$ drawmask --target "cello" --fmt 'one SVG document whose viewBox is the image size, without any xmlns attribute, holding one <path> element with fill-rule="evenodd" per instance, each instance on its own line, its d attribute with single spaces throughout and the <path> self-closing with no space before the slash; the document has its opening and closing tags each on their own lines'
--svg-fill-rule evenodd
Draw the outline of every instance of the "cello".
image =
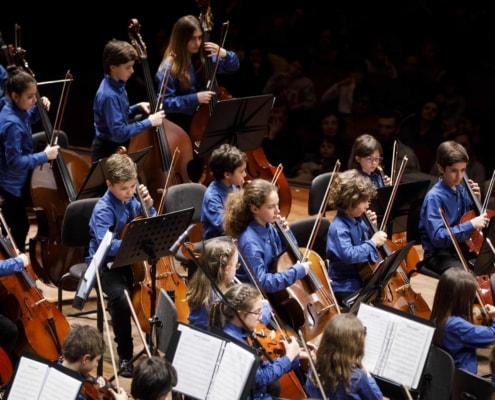
<svg viewBox="0 0 495 400">
<path fill-rule="evenodd" d="M 70 325 L 65 317 L 54 304 L 45 298 L 37 286 L 26 267 L 21 272 L 1 277 L 0 282 L 7 292 L 7 296 L 3 303 L 7 315 L 10 319 L 23 327 L 22 331 L 29 346 L 38 355 L 49 360 L 56 361 L 62 354 L 62 344 L 70 329 Z M 17 257 L 19 253 L 12 238 L 2 213 L 0 211 L 0 219 L 9 237 L 0 236 L 0 259 Z"/>
<path fill-rule="evenodd" d="M 405 260 L 402 260 L 395 273 L 386 284 L 383 288 L 380 295 L 383 304 L 393 308 L 398 309 L 413 315 L 417 315 L 425 319 L 430 319 L 431 310 L 428 305 L 420 293 L 416 293 L 412 288 L 407 273 L 407 265 Z M 394 200 L 408 160 L 407 156 L 404 156 L 402 163 L 393 184 L 393 189 L 386 209 L 379 228 L 375 226 L 367 213 L 363 213 L 363 217 L 373 235 L 379 230 L 384 230 L 387 224 L 391 208 Z M 400 248 L 391 240 L 387 239 L 384 245 L 379 248 L 380 260 L 373 266 L 371 266 L 371 273 L 373 273 L 377 266 L 387 257 Z M 367 279 L 366 274 L 360 271 L 360 275 L 364 276 L 363 282 Z"/>
<path fill-rule="evenodd" d="M 38 228 L 36 236 L 30 239 L 29 251 L 32 267 L 41 281 L 48 285 L 58 285 L 61 277 L 69 270 L 70 266 L 80 261 L 83 257 L 83 249 L 69 248 L 61 245 L 61 227 L 64 213 L 68 203 L 76 199 L 78 191 L 82 185 L 89 170 L 89 163 L 78 154 L 70 150 L 61 148 L 54 163 L 43 165 L 34 169 L 31 174 L 30 183 L 30 191 L 33 208 L 36 215 Z M 42 104 L 40 94 L 37 90 L 36 97 L 42 125 L 48 143 L 55 145 L 60 130 L 54 130 L 51 124 L 47 113 Z M 34 74 L 26 62 L 23 49 L 17 48 L 15 54 L 18 63 L 29 73 L 34 77 Z"/>
<path fill-rule="evenodd" d="M 160 126 L 148 130 L 131 138 L 129 145 L 129 152 L 139 150 L 153 145 L 153 150 L 144 163 L 142 170 L 143 181 L 150 191 L 152 197 L 158 205 L 158 192 L 164 185 L 166 173 L 171 170 L 173 152 L 170 150 L 177 148 L 181 151 L 175 167 L 173 168 L 172 181 L 176 183 L 191 182 L 188 172 L 188 166 L 193 157 L 193 151 L 191 141 L 187 133 L 179 126 L 165 118 Z M 153 112 L 159 111 L 163 105 L 164 90 L 166 85 L 162 82 L 159 102 L 154 88 L 154 81 L 151 74 L 145 45 L 139 32 L 140 26 L 137 19 L 131 19 L 128 24 L 128 33 L 130 42 L 136 50 L 140 58 L 144 75 L 149 103 Z"/>
<path fill-rule="evenodd" d="M 279 313 L 286 316 L 287 320 L 296 331 L 300 330 L 308 340 L 312 340 L 321 334 L 327 322 L 334 316 L 340 313 L 340 308 L 331 287 L 324 260 L 308 246 L 303 253 L 301 250 L 284 229 L 278 219 L 274 224 L 289 250 L 281 254 L 275 262 L 276 271 L 288 269 L 296 262 L 311 261 L 311 267 L 307 275 L 286 289 L 272 294 L 274 304 L 278 305 Z M 340 166 L 340 161 L 337 161 L 331 178 L 328 183 L 325 195 L 320 208 L 319 215 L 322 219 L 327 204 L 333 179 Z M 314 242 L 315 234 L 320 223 L 317 218 L 309 243 Z"/>
</svg>

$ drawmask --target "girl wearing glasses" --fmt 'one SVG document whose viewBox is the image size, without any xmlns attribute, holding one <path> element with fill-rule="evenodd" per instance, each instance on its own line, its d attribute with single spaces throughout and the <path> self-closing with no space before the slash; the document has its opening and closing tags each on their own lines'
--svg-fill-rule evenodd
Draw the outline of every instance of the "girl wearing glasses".
<svg viewBox="0 0 495 400">
<path fill-rule="evenodd" d="M 225 334 L 243 343 L 250 343 L 250 338 L 261 320 L 263 311 L 263 296 L 252 284 L 242 283 L 230 287 L 224 294 L 225 301 L 217 301 L 212 304 L 210 312 L 210 327 L 222 329 Z M 272 362 L 262 359 L 256 372 L 254 386 L 251 397 L 252 400 L 269 400 L 273 398 L 270 393 L 274 383 L 285 374 L 299 367 L 301 358 L 307 359 L 308 355 L 304 349 L 300 347 L 296 340 L 289 341 L 281 340 L 286 353 L 279 357 L 273 358 Z"/>
<path fill-rule="evenodd" d="M 369 178 L 377 189 L 391 184 L 390 177 L 384 175 L 383 170 L 381 166 L 383 161 L 383 150 L 380 142 L 375 137 L 370 134 L 363 134 L 356 138 L 353 144 L 348 162 L 348 169 L 357 169 L 364 176 Z"/>
<path fill-rule="evenodd" d="M 238 261 L 239 257 L 236 242 L 229 237 L 225 236 L 215 238 L 205 241 L 204 251 L 200 260 L 209 276 L 206 275 L 201 267 L 196 270 L 189 283 L 186 298 L 190 310 L 188 318 L 190 324 L 203 329 L 208 330 L 208 315 L 211 303 L 220 298 L 223 293 L 230 287 L 235 284 L 235 277 L 236 271 L 240 265 Z M 267 323 L 271 320 L 271 307 L 267 301 L 263 301 L 262 322 Z M 222 293 L 217 293 L 217 289 Z"/>
</svg>

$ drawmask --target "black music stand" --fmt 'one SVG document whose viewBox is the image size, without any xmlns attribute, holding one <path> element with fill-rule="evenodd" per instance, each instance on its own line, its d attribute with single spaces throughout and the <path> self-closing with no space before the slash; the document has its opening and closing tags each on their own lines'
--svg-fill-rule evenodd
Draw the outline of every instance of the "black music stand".
<svg viewBox="0 0 495 400">
<path fill-rule="evenodd" d="M 106 181 L 104 166 L 107 158 L 104 158 L 97 161 L 95 161 L 91 164 L 90 169 L 76 197 L 78 199 L 100 197 L 104 194 L 107 188 L 105 181 Z M 128 155 L 134 162 L 136 164 L 138 173 L 140 172 L 144 164 L 144 162 L 149 152 L 152 148 L 152 145 L 132 153 L 128 153 Z"/>
<path fill-rule="evenodd" d="M 474 263 L 473 272 L 475 276 L 487 275 L 491 274 L 495 272 L 495 228 L 495 218 L 491 218 L 488 227 L 483 231 L 484 238 L 483 243 L 480 250 L 478 255 Z"/>
<path fill-rule="evenodd" d="M 400 264 L 406 257 L 414 243 L 413 240 L 394 252 L 383 260 L 383 261 L 375 270 L 368 281 L 358 294 L 352 305 L 346 303 L 346 305 L 350 306 L 349 312 L 356 314 L 359 308 L 360 303 L 369 301 L 374 294 L 378 294 L 378 296 L 374 303 L 380 304 L 382 300 L 380 297 L 381 291 L 396 271 Z"/>
<path fill-rule="evenodd" d="M 159 258 L 174 254 L 169 250 L 179 237 L 186 229 L 189 225 L 195 209 L 192 207 L 185 209 L 147 218 L 133 220 L 129 223 L 124 237 L 118 252 L 113 262 L 109 267 L 112 269 L 140 262 L 146 261 L 150 264 L 151 286 L 149 293 L 150 297 L 150 314 L 149 322 L 150 326 L 149 343 L 150 351 L 156 349 L 152 342 L 154 336 L 154 328 L 159 322 L 155 312 L 156 306 L 156 266 Z M 143 350 L 131 359 L 129 363 L 132 363 L 143 354 Z"/>
<path fill-rule="evenodd" d="M 198 150 L 200 157 L 208 157 L 212 151 L 222 144 L 227 143 L 236 146 L 242 151 L 249 151 L 258 148 L 263 144 L 266 128 L 268 123 L 275 98 L 270 94 L 257 96 L 231 99 L 216 102 L 212 115 L 211 115 L 206 128 Z"/>
<path fill-rule="evenodd" d="M 415 201 L 423 198 L 426 191 L 430 184 L 430 180 L 418 180 L 420 181 L 400 182 L 392 206 L 390 213 L 389 223 L 385 230 L 390 234 L 394 233 L 391 229 L 393 221 L 396 218 L 404 215 L 408 215 Z M 370 207 L 377 215 L 380 222 L 386 210 L 393 190 L 393 186 L 385 186 L 377 189 L 377 195 L 371 202 Z"/>
</svg>

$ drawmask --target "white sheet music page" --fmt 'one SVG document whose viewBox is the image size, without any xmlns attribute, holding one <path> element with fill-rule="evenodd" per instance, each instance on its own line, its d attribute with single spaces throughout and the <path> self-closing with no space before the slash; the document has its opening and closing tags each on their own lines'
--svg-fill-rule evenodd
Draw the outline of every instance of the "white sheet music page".
<svg viewBox="0 0 495 400">
<path fill-rule="evenodd" d="M 415 390 L 419 384 L 431 343 L 435 327 L 429 324 L 419 322 L 411 318 L 403 317 L 395 313 L 380 308 L 361 303 L 357 316 L 367 328 L 365 351 L 363 362 L 370 372 L 377 376 L 408 387 Z"/>
<path fill-rule="evenodd" d="M 181 332 L 181 336 L 172 363 L 177 370 L 178 382 L 174 389 L 180 392 L 198 399 L 206 399 L 210 386 L 212 382 L 219 358 L 221 355 L 225 342 L 218 338 L 193 329 L 179 323 L 178 328 Z"/>
<path fill-rule="evenodd" d="M 255 359 L 254 354 L 234 343 L 230 342 L 226 346 L 210 392 L 207 399 L 209 400 L 240 399 L 244 389 L 250 370 Z"/>
</svg>

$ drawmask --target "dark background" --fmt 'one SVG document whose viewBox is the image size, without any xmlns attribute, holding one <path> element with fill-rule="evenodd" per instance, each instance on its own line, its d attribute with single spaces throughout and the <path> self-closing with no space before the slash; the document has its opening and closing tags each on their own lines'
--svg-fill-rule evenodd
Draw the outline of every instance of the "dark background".
<svg viewBox="0 0 495 400">
<path fill-rule="evenodd" d="M 406 0 L 393 3 L 382 1 L 369 2 L 361 1 L 329 2 L 324 4 L 311 0 L 301 1 L 219 0 L 210 2 L 216 28 L 220 29 L 221 23 L 227 20 L 234 22 L 241 33 L 238 37 L 245 41 L 257 35 L 265 40 L 272 39 L 269 32 L 272 16 L 279 14 L 293 16 L 296 9 L 305 11 L 296 29 L 292 29 L 285 45 L 287 57 L 294 48 L 306 48 L 315 43 L 319 30 L 326 25 L 332 28 L 342 45 L 362 50 L 373 35 L 384 34 L 390 39 L 399 38 L 403 49 L 416 46 L 424 37 L 435 37 L 441 45 L 442 57 L 448 70 L 462 75 L 470 104 L 491 121 L 494 107 L 495 67 L 493 62 L 494 36 L 493 18 L 483 1 L 431 0 Z M 178 17 L 188 14 L 198 15 L 206 2 L 189 0 L 159 2 L 137 1 L 131 11 L 116 1 L 108 4 L 87 2 L 72 3 L 67 10 L 44 4 L 29 6 L 25 3 L 10 4 L 11 8 L 19 8 L 15 13 L 2 12 L 0 16 L 0 29 L 7 44 L 15 44 L 15 24 L 20 25 L 20 46 L 26 51 L 25 58 L 39 82 L 61 79 L 69 69 L 74 79 L 71 86 L 62 128 L 68 134 L 71 145 L 89 147 L 94 134 L 92 123 L 92 104 L 95 93 L 102 78 L 101 55 L 105 41 L 114 38 L 128 40 L 127 26 L 130 18 L 138 18 L 142 38 L 147 47 L 148 63 L 153 75 L 161 58 L 158 49 L 159 32 L 166 38 Z M 135 76 L 129 80 L 127 87 L 131 103 L 146 100 L 146 90 L 137 82 L 142 73 L 137 63 Z M 58 105 L 62 84 L 40 86 L 40 94 L 49 96 L 52 102 L 51 116 L 53 123 Z M 211 36 L 214 41 L 219 35 L 214 31 Z M 227 35 L 226 48 L 231 39 Z M 112 11 L 101 9 L 112 7 Z"/>
</svg>

